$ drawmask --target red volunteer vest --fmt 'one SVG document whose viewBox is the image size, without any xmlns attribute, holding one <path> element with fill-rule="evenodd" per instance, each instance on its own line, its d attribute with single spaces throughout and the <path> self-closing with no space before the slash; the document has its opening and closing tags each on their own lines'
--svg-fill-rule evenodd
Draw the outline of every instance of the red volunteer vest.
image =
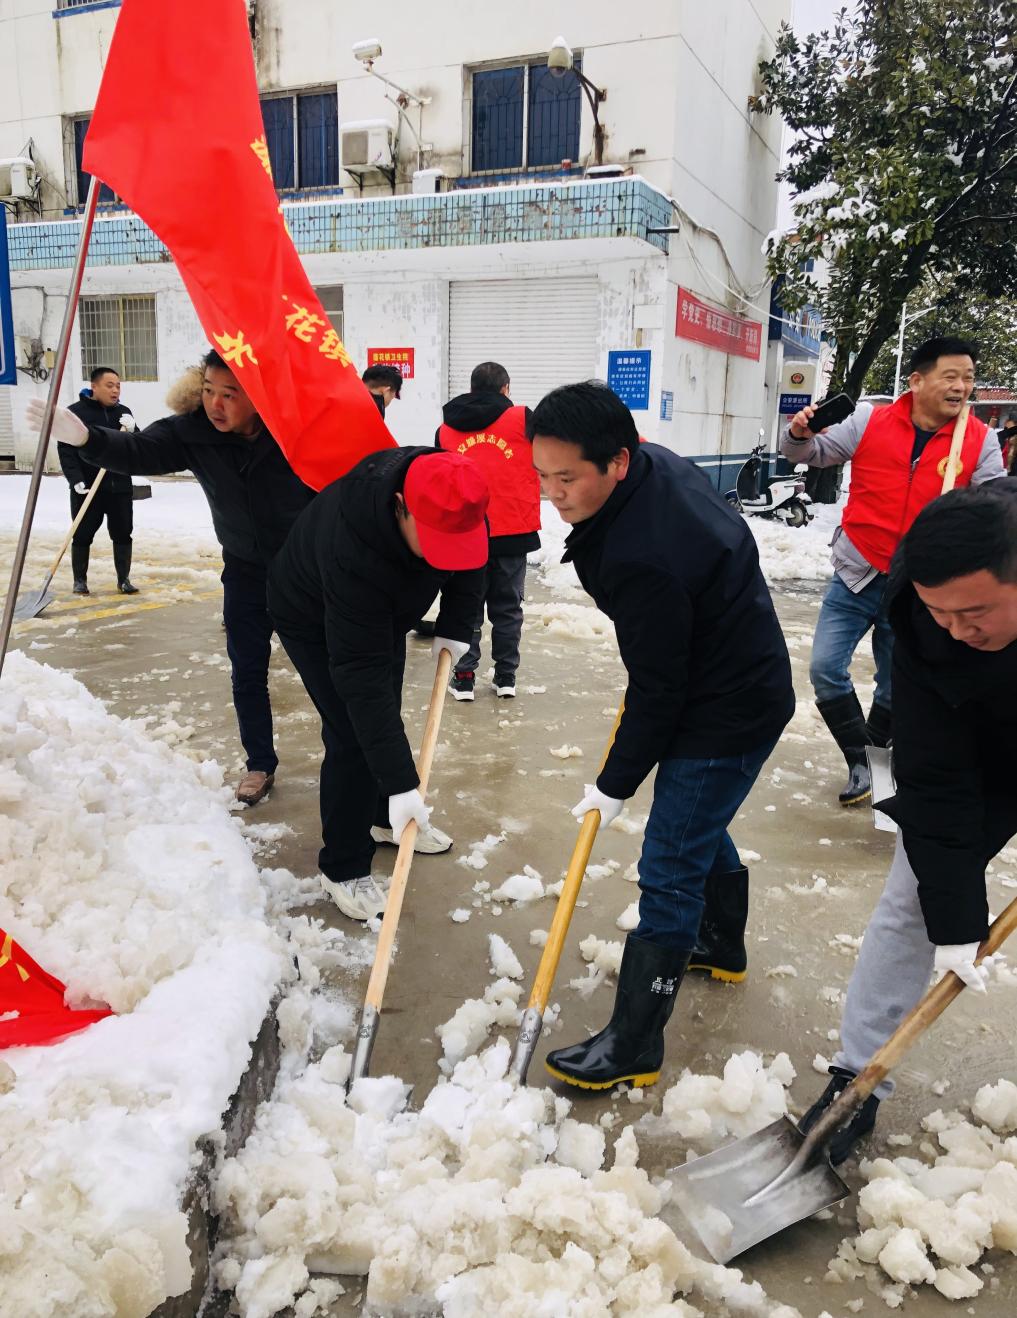
<svg viewBox="0 0 1017 1318">
<path fill-rule="evenodd" d="M 479 464 L 488 482 L 490 497 L 488 514 L 491 538 L 540 531 L 540 480 L 532 466 L 532 449 L 525 433 L 525 406 L 511 406 L 482 431 L 465 434 L 442 423 L 438 432 L 438 442 L 443 449 L 467 456 Z"/>
<path fill-rule="evenodd" d="M 928 442 L 912 473 L 911 458 L 915 435 L 911 417 L 912 395 L 908 391 L 891 405 L 875 408 L 852 460 L 849 496 L 842 520 L 843 531 L 872 566 L 886 573 L 897 546 L 920 511 L 941 493 L 955 423 L 949 421 Z M 959 488 L 970 484 L 988 428 L 972 414 L 968 419 L 955 486 Z"/>
</svg>

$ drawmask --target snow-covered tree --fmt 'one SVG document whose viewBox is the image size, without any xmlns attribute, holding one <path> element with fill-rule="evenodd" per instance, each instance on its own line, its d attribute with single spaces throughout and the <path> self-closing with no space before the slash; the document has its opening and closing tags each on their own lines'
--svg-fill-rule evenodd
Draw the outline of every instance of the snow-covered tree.
<svg viewBox="0 0 1017 1318">
<path fill-rule="evenodd" d="M 752 103 L 756 112 L 780 114 L 795 135 L 783 175 L 796 195 L 794 235 L 773 235 L 768 243 L 771 272 L 786 278 L 781 300 L 791 311 L 808 302 L 820 307 L 837 343 L 833 385 L 857 393 L 886 340 L 895 339 L 902 305 L 924 280 L 944 283 L 969 295 L 1017 296 L 1017 0 L 859 0 L 853 11 L 841 10 L 829 30 L 800 39 L 784 24 L 773 59 L 760 65 L 762 93 Z M 829 260 L 829 283 L 820 288 L 806 268 L 809 257 Z"/>
</svg>

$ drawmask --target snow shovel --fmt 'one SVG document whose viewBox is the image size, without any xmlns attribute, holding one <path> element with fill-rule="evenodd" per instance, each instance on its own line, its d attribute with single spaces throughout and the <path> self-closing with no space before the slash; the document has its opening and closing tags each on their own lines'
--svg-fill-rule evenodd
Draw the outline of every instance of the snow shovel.
<svg viewBox="0 0 1017 1318">
<path fill-rule="evenodd" d="M 508 1072 L 522 1085 L 526 1082 L 527 1071 L 543 1026 L 543 1018 L 581 885 L 600 824 L 600 810 L 590 810 L 583 818 L 533 985 L 527 1008 L 524 1012 Z M 624 707 L 624 698 L 617 712 L 600 766 L 602 770 L 612 746 Z"/>
<path fill-rule="evenodd" d="M 402 833 L 371 973 L 359 1022 L 347 1089 L 358 1079 L 367 1075 L 379 1024 L 382 1003 L 418 829 L 416 821 L 411 821 Z M 437 662 L 431 698 L 421 744 L 417 768 L 421 793 L 425 798 L 453 659 L 448 649 L 442 649 Z"/>
<path fill-rule="evenodd" d="M 928 991 L 859 1075 L 844 1090 L 806 1136 L 786 1116 L 754 1134 L 666 1173 L 673 1183 L 672 1201 L 717 1262 L 723 1264 L 765 1239 L 849 1196 L 850 1189 L 829 1163 L 828 1142 L 963 989 L 963 981 L 951 971 Z M 1017 928 L 1017 897 L 993 922 L 986 940 L 981 946 L 975 962 L 996 951 Z"/>
<path fill-rule="evenodd" d="M 866 751 L 870 773 L 872 810 L 874 827 L 881 831 L 896 832 L 896 826 L 890 818 L 874 806 L 877 801 L 887 799 L 895 793 L 891 749 L 886 747 L 867 746 Z M 949 453 L 944 465 L 940 496 L 954 489 L 957 474 L 960 470 L 960 460 L 970 408 L 966 403 L 958 415 L 954 425 Z"/>
<path fill-rule="evenodd" d="M 49 591 L 49 587 L 71 540 L 96 494 L 106 473 L 104 468 L 100 468 L 96 477 L 88 491 L 79 510 L 70 527 L 63 542 L 48 571 L 41 587 L 38 591 L 28 592 L 20 596 L 13 612 L 13 620 L 22 621 L 39 615 L 54 600 L 55 595 Z"/>
</svg>

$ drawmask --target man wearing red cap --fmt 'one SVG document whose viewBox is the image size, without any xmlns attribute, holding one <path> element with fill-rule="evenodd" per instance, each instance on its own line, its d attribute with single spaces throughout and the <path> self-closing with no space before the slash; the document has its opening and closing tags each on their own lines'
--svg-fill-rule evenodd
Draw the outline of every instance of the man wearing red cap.
<svg viewBox="0 0 1017 1318">
<path fill-rule="evenodd" d="M 442 593 L 432 654 L 448 648 L 454 664 L 468 649 L 481 597 L 488 554 L 487 485 L 477 466 L 461 456 L 416 446 L 372 454 L 319 494 L 294 525 L 269 574 L 269 609 L 281 641 L 322 718 L 323 758 L 320 777 L 322 847 L 319 856 L 322 886 L 348 918 L 366 920 L 384 911 L 386 892 L 370 873 L 375 845 L 371 830 L 380 797 L 387 797 L 392 838 L 397 843 L 411 818 L 425 828 L 429 817 L 400 712 L 406 633 Z"/>
</svg>

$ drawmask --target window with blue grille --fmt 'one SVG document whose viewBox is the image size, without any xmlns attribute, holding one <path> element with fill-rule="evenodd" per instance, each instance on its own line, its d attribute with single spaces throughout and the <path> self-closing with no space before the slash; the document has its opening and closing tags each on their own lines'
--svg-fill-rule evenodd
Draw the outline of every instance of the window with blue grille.
<svg viewBox="0 0 1017 1318">
<path fill-rule="evenodd" d="M 472 73 L 472 117 L 471 166 L 473 172 L 493 172 L 558 165 L 564 159 L 575 160 L 579 151 L 581 92 L 579 80 L 570 72 L 559 78 L 552 75 L 543 62 L 477 70 Z M 574 67 L 581 70 L 581 61 L 577 59 Z"/>
<path fill-rule="evenodd" d="M 81 118 L 73 120 L 76 199 L 78 206 L 83 206 L 86 200 L 91 176 L 83 167 L 82 160 L 85 137 L 90 123 L 90 118 Z M 114 204 L 117 199 L 114 193 L 106 184 L 101 184 L 98 200 L 99 204 Z"/>
<path fill-rule="evenodd" d="M 262 98 L 261 105 L 267 144 L 275 183 L 278 190 L 334 186 L 339 184 L 338 114 L 336 91 L 302 93 Z"/>
</svg>

